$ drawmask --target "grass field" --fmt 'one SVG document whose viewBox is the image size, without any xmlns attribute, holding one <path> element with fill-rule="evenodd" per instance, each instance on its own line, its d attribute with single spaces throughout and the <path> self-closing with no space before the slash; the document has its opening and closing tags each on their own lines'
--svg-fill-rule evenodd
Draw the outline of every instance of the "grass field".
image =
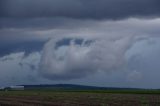
<svg viewBox="0 0 160 106">
<path fill-rule="evenodd" d="M 23 91 L 0 91 L 0 106 L 160 106 L 160 91 L 158 90 L 27 90 Z"/>
</svg>

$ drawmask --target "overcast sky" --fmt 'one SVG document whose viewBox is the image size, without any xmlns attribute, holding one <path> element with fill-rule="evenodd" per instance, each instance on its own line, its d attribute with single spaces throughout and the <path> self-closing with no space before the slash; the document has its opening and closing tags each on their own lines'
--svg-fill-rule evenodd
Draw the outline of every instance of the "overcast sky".
<svg viewBox="0 0 160 106">
<path fill-rule="evenodd" d="M 160 29 L 160 0 L 0 0 L 0 86 L 27 84 L 48 84 L 67 83 L 87 85 L 115 87 L 126 87 L 149 88 L 160 88 L 159 82 L 160 78 Z"/>
</svg>

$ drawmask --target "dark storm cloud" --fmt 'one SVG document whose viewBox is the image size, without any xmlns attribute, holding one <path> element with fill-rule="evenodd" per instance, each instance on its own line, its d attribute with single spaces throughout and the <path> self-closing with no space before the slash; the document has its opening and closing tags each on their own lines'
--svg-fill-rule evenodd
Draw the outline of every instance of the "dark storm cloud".
<svg viewBox="0 0 160 106">
<path fill-rule="evenodd" d="M 139 17 L 146 17 L 144 16 L 150 17 L 159 16 L 160 14 L 160 9 L 159 4 L 160 6 L 160 1 L 158 0 L 1 0 L 0 3 L 0 17 L 19 18 L 44 17 L 60 17 L 75 18 L 82 19 L 80 18 L 87 19 L 119 19 L 138 16 Z"/>
<path fill-rule="evenodd" d="M 12 28 L 27 29 L 31 30 L 40 29 L 48 29 L 53 28 L 51 29 L 56 28 L 63 28 L 67 26 L 67 28 L 73 27 L 71 28 L 78 27 L 80 27 L 82 22 L 79 20 L 73 19 L 69 19 L 57 17 L 53 18 L 0 18 L 0 29 Z M 76 26 L 75 24 L 76 22 Z M 77 25 L 78 22 L 78 26 Z M 84 21 L 85 23 L 85 20 Z M 84 26 L 84 23 L 83 24 Z"/>
<path fill-rule="evenodd" d="M 25 52 L 25 55 L 27 55 L 31 53 L 36 51 L 40 51 L 42 48 L 45 42 L 43 41 L 39 42 L 41 41 L 28 41 L 26 42 L 12 43 L 4 42 L 0 42 L 0 57 L 4 56 L 11 53 L 21 52 Z"/>
</svg>

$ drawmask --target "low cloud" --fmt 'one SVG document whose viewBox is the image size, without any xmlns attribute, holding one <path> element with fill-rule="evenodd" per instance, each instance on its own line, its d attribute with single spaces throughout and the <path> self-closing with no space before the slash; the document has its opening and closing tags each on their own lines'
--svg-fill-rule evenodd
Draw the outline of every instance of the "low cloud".
<svg viewBox="0 0 160 106">
<path fill-rule="evenodd" d="M 74 22 L 67 25 L 62 26 L 55 29 L 43 29 L 24 30 L 23 35 L 19 34 L 12 35 L 17 37 L 22 36 L 15 42 L 25 42 L 25 38 L 21 39 L 24 35 L 30 34 L 30 36 L 26 36 L 26 39 L 32 42 L 26 43 L 27 46 L 21 51 L 31 49 L 31 53 L 27 51 L 23 53 L 28 53 L 28 55 L 23 57 L 23 61 L 20 61 L 17 65 L 23 69 L 24 68 L 33 71 L 33 70 L 38 74 L 47 79 L 53 80 L 68 80 L 86 78 L 84 77 L 90 76 L 99 72 L 106 73 L 119 71 L 119 74 L 122 70 L 126 70 L 128 68 L 128 60 L 131 56 L 127 58 L 126 53 L 138 42 L 156 37 L 160 38 L 159 35 L 160 19 L 145 20 L 141 19 L 135 19 L 131 18 L 126 20 L 116 21 L 94 21 L 86 20 L 88 21 L 74 20 L 70 20 L 71 22 L 74 21 Z M 40 53 L 39 57 L 39 61 L 35 62 L 31 60 L 26 62 L 27 58 L 34 50 Z M 14 43 L 18 46 L 13 47 L 12 49 L 19 48 L 21 45 L 21 43 Z M 136 66 L 130 65 L 134 63 L 132 61 L 129 65 L 135 69 Z M 5 29 L 9 34 L 15 31 L 14 29 L 10 32 L 6 30 L 10 29 Z M 12 42 L 6 42 L 7 45 Z M 35 46 L 36 42 L 37 40 L 37 46 Z M 11 38 L 10 41 L 14 42 Z M 7 61 L 4 58 L 3 61 Z M 43 48 L 43 44 L 45 44 Z"/>
<path fill-rule="evenodd" d="M 159 21 L 158 19 L 151 22 L 149 21 L 143 21 L 148 23 L 146 23 L 141 24 L 140 26 L 139 20 L 131 19 L 130 20 L 124 21 L 111 22 L 95 23 L 95 26 L 91 26 L 86 28 L 79 29 L 79 28 L 73 30 L 67 29 L 69 30 L 60 30 L 62 34 L 60 36 L 56 36 L 54 37 L 46 43 L 43 49 L 41 58 L 39 66 L 39 71 L 42 76 L 48 79 L 55 80 L 60 80 L 73 79 L 82 78 L 86 76 L 90 75 L 99 71 L 108 72 L 110 72 L 127 68 L 127 63 L 126 54 L 135 43 L 138 42 L 154 37 L 158 37 L 159 35 L 157 34 L 158 30 L 156 29 L 150 29 L 151 26 L 144 26 L 145 24 L 148 25 L 156 26 L 158 25 L 151 23 L 155 21 Z M 49 32 L 41 31 L 47 34 Z M 94 27 L 98 25 L 98 28 Z M 89 44 L 85 42 L 90 42 Z M 59 44 L 58 46 L 56 45 Z"/>
<path fill-rule="evenodd" d="M 141 72 L 135 70 L 131 72 L 130 72 L 127 77 L 127 80 L 131 82 L 133 82 L 140 81 L 142 78 L 143 77 Z"/>
<path fill-rule="evenodd" d="M 39 68 L 41 75 L 49 79 L 58 79 L 62 80 L 67 79 L 81 78 L 99 71 L 103 71 L 107 72 L 111 71 L 120 70 L 125 64 L 125 55 L 126 51 L 130 48 L 133 43 L 133 39 L 132 36 L 125 36 L 127 37 L 123 37 L 120 39 L 110 40 L 103 38 L 104 39 L 85 39 L 81 38 L 82 42 L 79 44 L 75 42 L 78 38 L 70 38 L 69 44 L 65 46 L 66 39 L 64 39 L 64 45 L 56 47 L 56 43 L 60 41 L 54 39 L 45 44 L 42 55 L 40 63 L 40 68 Z M 91 41 L 93 40 L 93 42 L 89 44 L 85 42 Z M 64 38 L 60 39 L 61 40 Z"/>
<path fill-rule="evenodd" d="M 42 82 L 41 81 L 43 78 L 40 77 L 37 71 L 38 70 L 32 69 L 31 68 L 28 64 L 31 64 L 35 66 L 35 69 L 38 65 L 40 57 L 40 53 L 36 52 L 35 52 L 31 54 L 26 57 L 25 58 L 25 53 L 23 52 L 17 52 L 19 53 L 14 53 L 7 55 L 3 57 L 0 57 L 0 69 L 1 67 L 0 71 L 1 75 L 0 73 L 0 86 L 16 85 L 27 84 L 33 84 L 38 82 Z M 21 62 L 24 65 L 20 65 Z"/>
</svg>

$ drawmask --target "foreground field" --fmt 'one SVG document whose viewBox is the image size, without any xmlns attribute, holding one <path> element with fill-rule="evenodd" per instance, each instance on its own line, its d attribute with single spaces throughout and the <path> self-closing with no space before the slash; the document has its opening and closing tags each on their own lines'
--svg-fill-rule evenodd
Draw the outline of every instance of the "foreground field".
<svg viewBox="0 0 160 106">
<path fill-rule="evenodd" d="M 156 92 L 137 92 L 136 91 L 132 92 L 125 91 L 121 92 L 105 91 L 62 91 L 0 91 L 0 106 L 160 106 L 160 96 L 157 91 L 157 95 Z"/>
</svg>

